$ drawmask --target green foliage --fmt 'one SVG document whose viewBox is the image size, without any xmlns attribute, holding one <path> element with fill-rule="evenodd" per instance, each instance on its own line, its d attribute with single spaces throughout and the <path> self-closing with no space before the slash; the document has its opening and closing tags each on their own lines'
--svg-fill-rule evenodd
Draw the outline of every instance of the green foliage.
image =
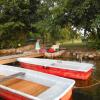
<svg viewBox="0 0 100 100">
<path fill-rule="evenodd" d="M 72 26 L 67 26 L 61 29 L 62 40 L 63 39 L 65 39 L 69 41 L 70 40 L 72 40 L 73 42 L 73 40 L 78 38 L 78 36 L 79 36 L 75 30 L 72 30 L 74 29 L 70 27 Z"/>
<path fill-rule="evenodd" d="M 95 40 L 93 41 L 89 41 L 87 47 L 96 49 L 100 49 L 100 41 L 99 40 Z"/>
<path fill-rule="evenodd" d="M 40 35 L 40 33 L 36 33 L 30 32 L 28 34 L 30 39 L 37 40 L 35 39 L 41 38 Z"/>
<path fill-rule="evenodd" d="M 27 38 L 41 38 L 44 40 L 57 41 L 61 39 L 66 39 L 71 40 L 75 39 L 79 36 L 80 36 L 77 32 L 82 29 L 84 29 L 84 38 L 89 37 L 86 39 L 91 39 L 94 41 L 99 41 L 100 39 L 100 0 L 0 0 L 0 44 L 4 43 L 3 44 L 1 47 L 6 47 L 6 43 L 3 42 L 5 41 L 9 41 L 9 43 L 7 42 L 9 46 L 7 47 L 16 47 L 16 44 L 19 43 L 20 40 L 22 44 L 23 44 Z M 20 37 L 24 36 L 23 37 L 23 38 Z M 16 42 L 16 43 L 14 42 L 15 40 Z M 24 34 L 25 36 L 22 35 Z"/>
<path fill-rule="evenodd" d="M 57 41 L 61 39 L 65 39 L 66 38 L 67 40 L 67 37 L 64 36 L 65 33 L 63 33 L 63 27 L 64 29 L 66 25 L 63 23 L 64 15 L 65 12 L 64 12 L 66 4 L 67 4 L 68 0 L 42 0 L 45 2 L 42 2 L 42 3 L 39 7 L 37 11 L 39 18 L 38 22 L 34 24 L 32 24 L 33 27 L 37 27 L 36 28 L 39 32 L 40 34 L 41 32 L 41 36 L 43 36 L 46 40 L 47 38 L 53 41 Z M 70 31 L 68 31 L 69 33 L 66 32 L 66 33 L 67 34 L 71 33 L 70 36 L 69 38 L 71 39 L 70 37 L 72 37 L 73 39 L 74 35 L 75 32 L 72 32 L 72 28 L 71 30 L 67 29 Z M 65 35 L 68 36 L 69 36 L 69 35 Z"/>
<path fill-rule="evenodd" d="M 100 1 L 98 0 L 77 0 L 77 3 L 76 0 L 68 0 L 67 6 L 66 8 L 66 12 L 68 13 L 66 17 L 66 18 L 68 21 L 69 22 L 75 27 L 80 30 L 81 29 L 85 29 L 85 31 L 84 35 L 88 34 L 89 33 L 90 33 L 89 36 L 94 34 L 95 38 L 97 37 L 96 34 L 100 34 L 98 32 L 99 29 L 100 31 Z"/>
<path fill-rule="evenodd" d="M 37 0 L 0 0 L 0 47 L 2 48 L 6 48 L 17 47 L 17 45 L 19 42 L 23 45 L 29 35 L 28 33 L 31 31 L 32 31 L 36 30 L 32 27 L 31 26 L 32 23 L 36 22 L 37 18 L 36 10 L 37 10 L 39 3 L 39 1 Z M 21 38 L 22 37 L 24 38 Z"/>
<path fill-rule="evenodd" d="M 89 33 L 89 37 L 90 35 L 94 35 L 96 37 L 94 38 L 100 37 L 97 35 L 99 35 L 100 25 L 100 1 L 98 0 L 76 0 L 78 1 L 74 0 L 65 0 L 66 1 L 66 3 L 64 2 L 59 2 L 61 3 L 58 8 L 60 9 L 60 5 L 63 5 L 62 13 L 59 13 L 60 19 L 62 20 L 59 20 L 60 25 L 68 25 L 70 22 L 71 26 L 73 26 L 78 30 L 83 29 L 85 30 L 84 35 L 85 36 L 87 36 Z M 61 0 L 61 1 L 65 1 L 63 0 Z M 100 38 L 98 38 L 99 40 Z"/>
</svg>

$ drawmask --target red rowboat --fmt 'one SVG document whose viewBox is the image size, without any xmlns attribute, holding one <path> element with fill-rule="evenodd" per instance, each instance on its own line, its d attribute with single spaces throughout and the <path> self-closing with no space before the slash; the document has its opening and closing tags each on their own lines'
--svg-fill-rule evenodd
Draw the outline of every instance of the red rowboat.
<svg viewBox="0 0 100 100">
<path fill-rule="evenodd" d="M 52 75 L 47 74 L 35 71 L 34 71 L 27 69 L 16 67 L 4 65 L 0 65 L 0 97 L 2 97 L 6 100 L 69 100 L 72 94 L 72 89 L 75 82 L 74 80 L 68 79 L 63 78 Z"/>
<path fill-rule="evenodd" d="M 19 58 L 17 59 L 20 63 L 21 67 L 33 70 L 35 70 L 46 73 L 51 74 L 52 74 L 63 77 L 79 79 L 85 80 L 89 78 L 92 72 L 93 68 L 93 64 L 84 63 L 76 62 L 69 61 L 55 60 L 49 59 L 33 58 Z"/>
</svg>

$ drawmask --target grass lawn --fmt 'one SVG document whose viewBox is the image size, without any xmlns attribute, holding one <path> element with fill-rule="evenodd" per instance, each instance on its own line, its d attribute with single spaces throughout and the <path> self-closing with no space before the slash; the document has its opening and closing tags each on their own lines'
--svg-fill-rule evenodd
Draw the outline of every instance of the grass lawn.
<svg viewBox="0 0 100 100">
<path fill-rule="evenodd" d="M 74 40 L 73 42 L 71 41 L 66 41 L 62 42 L 62 47 L 64 47 L 68 49 L 77 49 L 81 48 L 82 49 L 86 48 L 86 45 L 84 43 L 83 44 L 81 40 Z"/>
<path fill-rule="evenodd" d="M 78 40 L 68 41 L 61 41 L 60 44 L 61 42 L 61 47 L 64 48 L 66 48 L 68 50 L 76 50 L 87 51 L 91 51 L 92 50 L 93 51 L 98 50 L 89 44 L 84 42 L 82 42 L 79 38 Z"/>
</svg>

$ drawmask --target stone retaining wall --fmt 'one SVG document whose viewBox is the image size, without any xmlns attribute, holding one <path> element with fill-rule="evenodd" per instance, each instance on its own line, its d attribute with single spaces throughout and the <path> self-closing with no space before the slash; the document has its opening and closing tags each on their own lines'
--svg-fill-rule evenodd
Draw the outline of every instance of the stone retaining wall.
<svg viewBox="0 0 100 100">
<path fill-rule="evenodd" d="M 26 46 L 25 46 L 17 48 L 8 49 L 4 49 L 0 50 L 0 56 L 13 54 L 22 53 L 26 51 L 28 51 L 34 49 L 34 45 L 28 45 Z"/>
<path fill-rule="evenodd" d="M 89 50 L 90 51 L 80 50 L 66 50 L 66 47 L 65 49 L 66 51 L 62 56 L 66 58 L 73 57 L 77 59 L 82 59 L 80 60 L 85 59 L 92 59 L 96 60 L 100 59 L 100 51 L 95 51 L 97 50 L 93 51 Z M 0 56 L 9 55 L 11 55 L 21 53 L 32 50 L 34 50 L 34 45 L 26 45 L 28 46 L 19 47 L 19 48 L 5 49 L 0 50 Z"/>
<path fill-rule="evenodd" d="M 82 60 L 83 59 L 88 59 L 99 60 L 100 58 L 100 51 L 77 51 L 79 50 L 72 51 L 66 50 L 66 54 L 65 52 L 64 57 L 67 57 L 65 58 L 70 57 L 74 57 L 74 58 Z"/>
</svg>

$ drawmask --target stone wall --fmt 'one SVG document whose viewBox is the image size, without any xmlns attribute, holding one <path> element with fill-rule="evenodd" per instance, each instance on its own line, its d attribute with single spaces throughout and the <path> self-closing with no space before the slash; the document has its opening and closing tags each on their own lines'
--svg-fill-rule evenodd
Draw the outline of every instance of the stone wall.
<svg viewBox="0 0 100 100">
<path fill-rule="evenodd" d="M 78 59 L 78 60 L 87 59 L 99 60 L 100 58 L 100 51 L 84 51 L 76 50 L 72 51 L 66 50 L 66 53 L 63 55 L 67 58 L 68 57 L 72 57 Z"/>
<path fill-rule="evenodd" d="M 9 55 L 15 54 L 22 53 L 26 51 L 33 50 L 34 49 L 34 45 L 29 45 L 25 46 L 17 48 L 8 49 L 4 49 L 0 50 L 0 56 Z"/>
</svg>

